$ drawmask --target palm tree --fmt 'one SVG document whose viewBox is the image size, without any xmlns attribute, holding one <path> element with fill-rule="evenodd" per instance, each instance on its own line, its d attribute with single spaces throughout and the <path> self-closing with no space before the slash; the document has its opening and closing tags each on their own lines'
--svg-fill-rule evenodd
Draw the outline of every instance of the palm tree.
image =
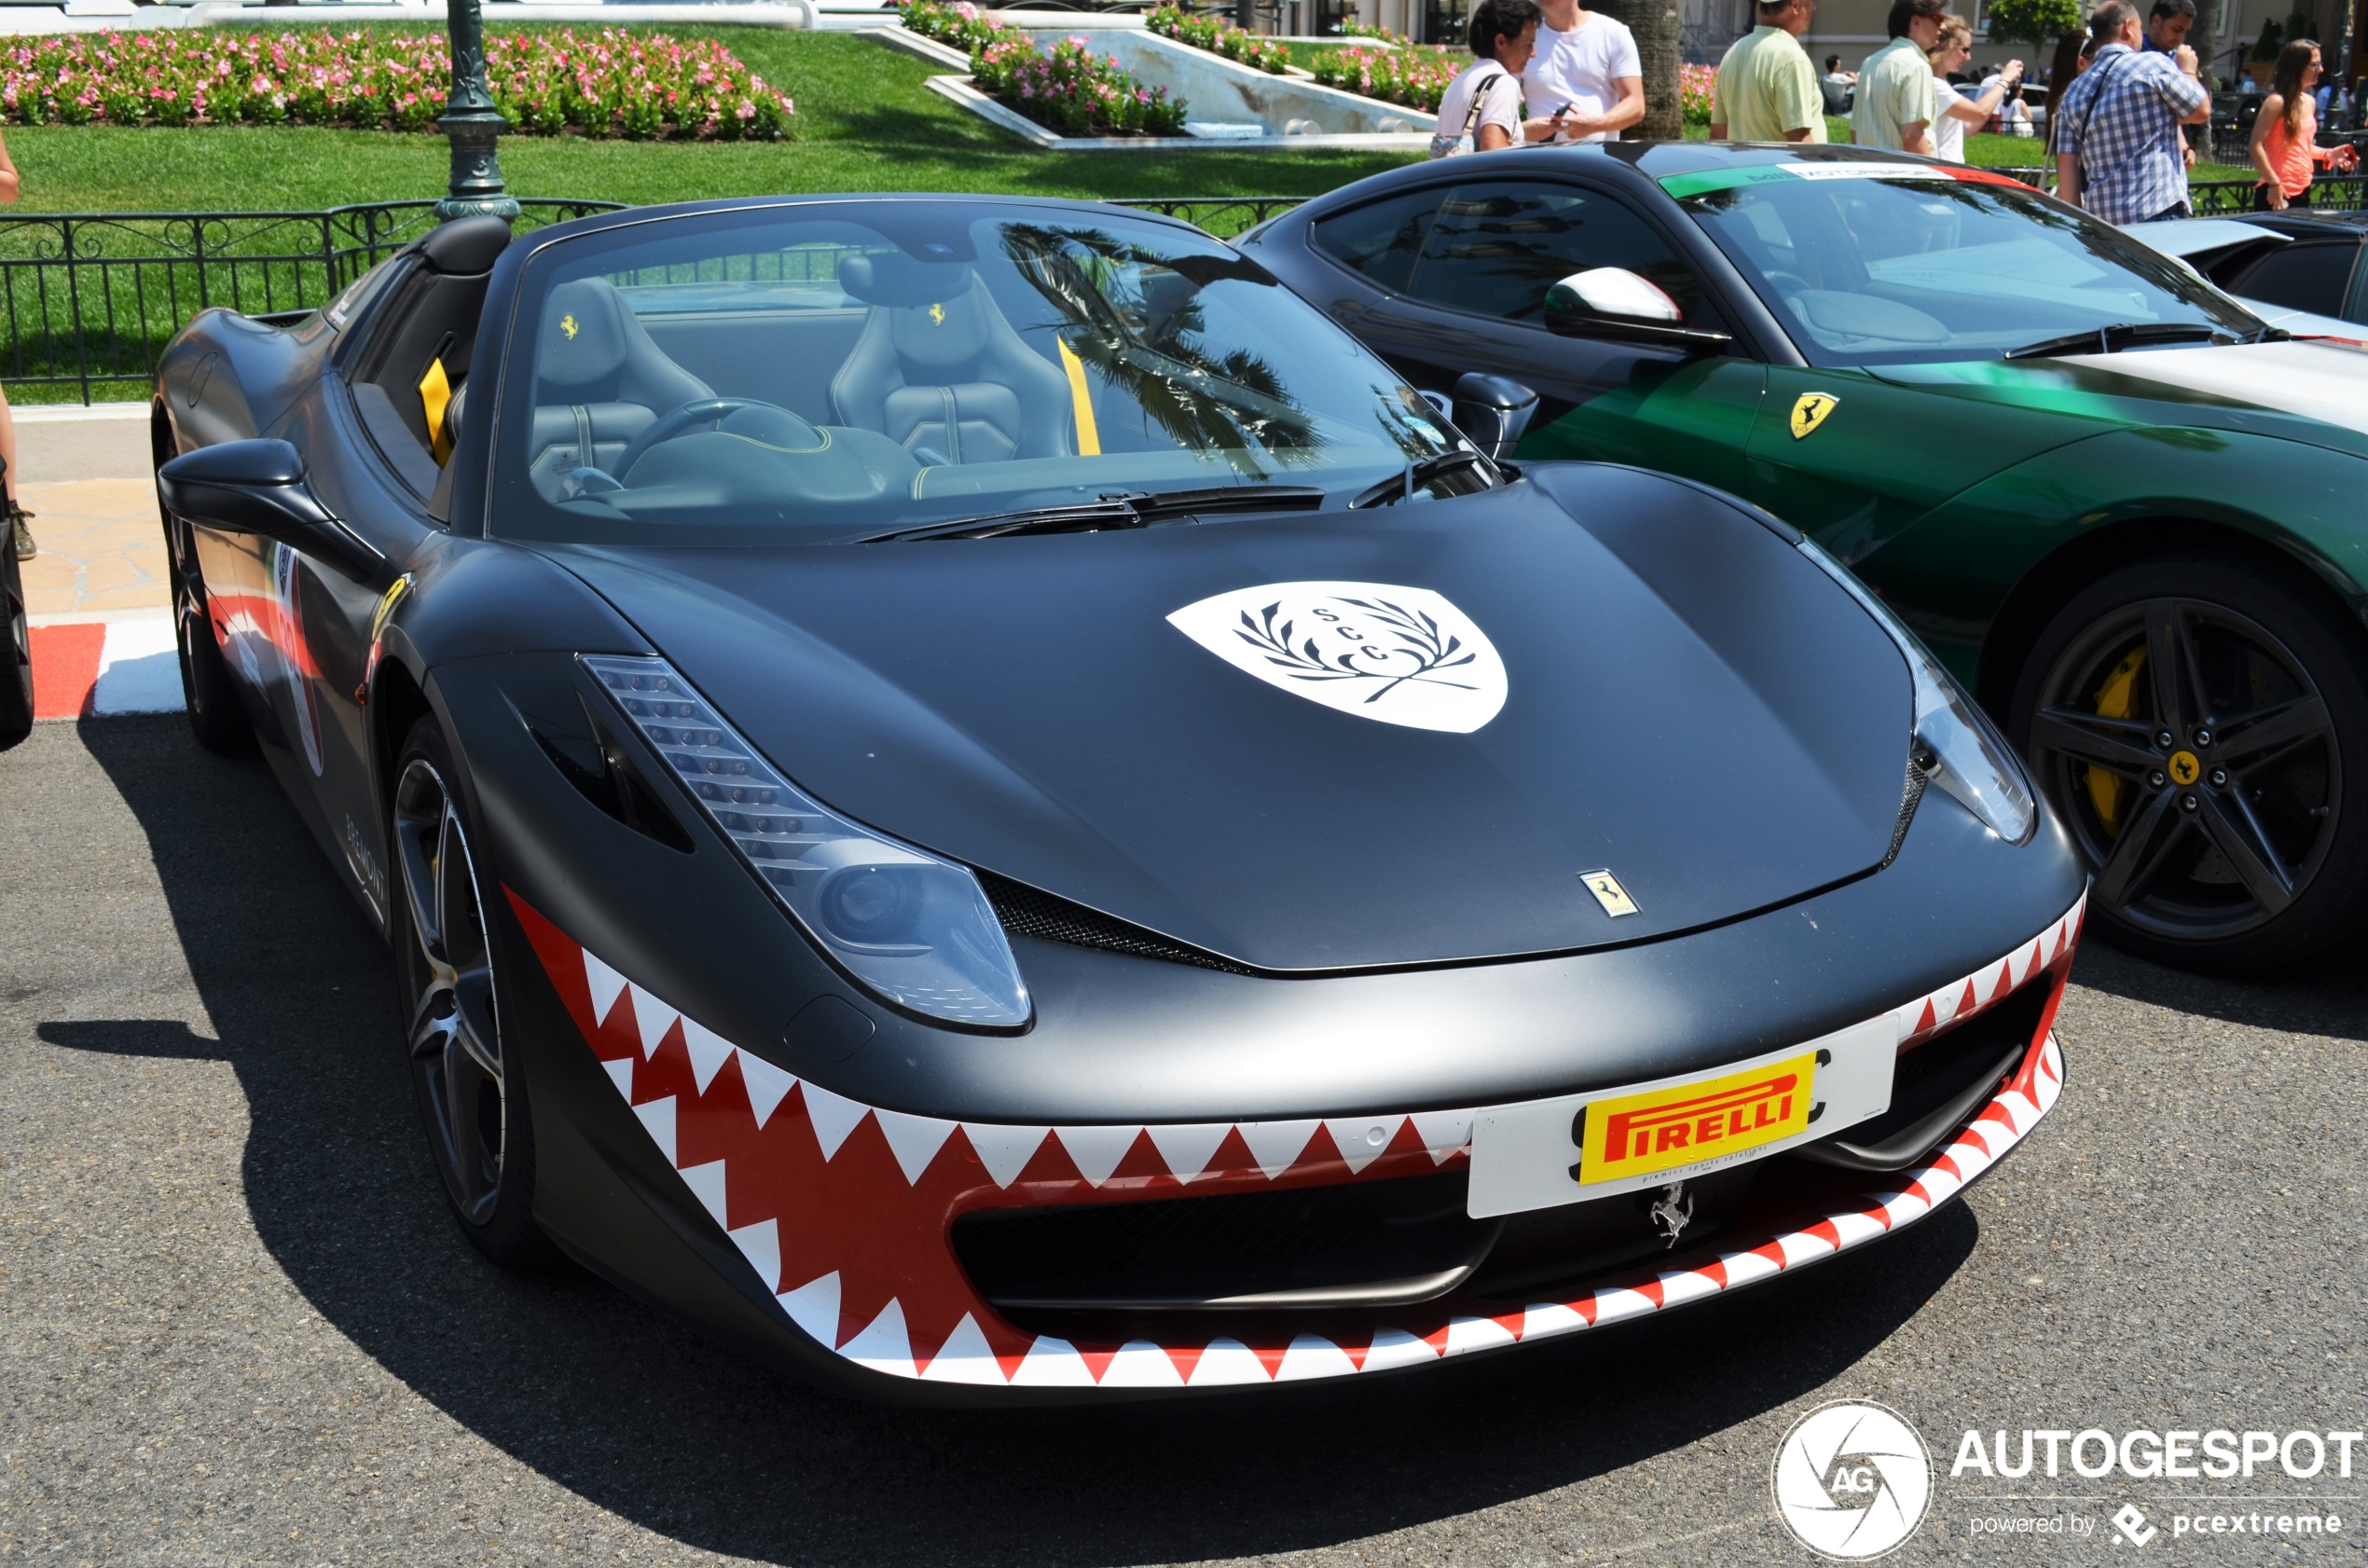
<svg viewBox="0 0 2368 1568">
<path fill-rule="evenodd" d="M 1645 116 L 1631 134 L 1639 140 L 1679 141 L 1684 135 L 1681 93 L 1682 34 L 1680 0 L 1620 0 L 1599 7 L 1625 22 L 1631 29 L 1637 43 L 1646 105 Z"/>
</svg>

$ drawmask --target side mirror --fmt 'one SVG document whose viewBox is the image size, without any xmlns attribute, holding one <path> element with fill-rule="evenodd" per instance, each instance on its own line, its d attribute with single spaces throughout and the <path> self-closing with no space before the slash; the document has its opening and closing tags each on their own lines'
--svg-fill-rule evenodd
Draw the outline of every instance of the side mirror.
<svg viewBox="0 0 2368 1568">
<path fill-rule="evenodd" d="M 1456 383 L 1450 416 L 1456 426 L 1494 462 L 1509 461 L 1537 410 L 1538 395 L 1531 388 L 1505 377 L 1476 372 L 1464 375 Z"/>
<path fill-rule="evenodd" d="M 1596 268 L 1565 277 L 1549 287 L 1544 306 L 1544 323 L 1549 331 L 1565 336 L 1620 338 L 1704 351 L 1720 351 L 1732 340 L 1728 333 L 1685 327 L 1683 311 L 1668 294 L 1644 277 L 1624 268 Z"/>
<path fill-rule="evenodd" d="M 166 461 L 157 472 L 158 492 L 167 509 L 186 522 L 225 531 L 253 534 L 279 541 L 323 558 L 357 582 L 369 583 L 384 572 L 385 556 L 330 513 L 307 484 L 305 461 L 291 444 L 277 438 L 222 442 Z"/>
</svg>

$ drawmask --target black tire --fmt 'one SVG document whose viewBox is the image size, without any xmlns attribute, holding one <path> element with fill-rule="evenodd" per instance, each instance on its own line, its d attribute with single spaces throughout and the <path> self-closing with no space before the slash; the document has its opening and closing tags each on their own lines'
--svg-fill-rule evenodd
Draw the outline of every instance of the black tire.
<svg viewBox="0 0 2368 1568">
<path fill-rule="evenodd" d="M 194 735 L 202 748 L 221 755 L 242 755 L 255 749 L 254 733 L 212 627 L 201 576 L 197 568 L 189 527 L 167 515 L 164 524 L 169 581 L 173 604 L 177 657 L 186 712 Z"/>
<path fill-rule="evenodd" d="M 390 918 L 405 1015 L 405 1045 L 432 1158 L 454 1217 L 472 1244 L 491 1261 L 508 1267 L 540 1266 L 558 1255 L 530 1215 L 536 1174 L 532 1131 L 523 1076 L 502 1046 L 496 966 L 472 842 L 480 843 L 447 740 L 433 717 L 415 724 L 399 756 L 389 838 L 395 870 Z"/>
<path fill-rule="evenodd" d="M 2105 577 L 2071 600 L 2041 635 L 2021 672 L 2009 711 L 2009 735 L 2096 875 L 2089 906 L 2099 931 L 2117 945 L 2158 962 L 2236 973 L 2278 969 L 2326 950 L 2361 928 L 2368 899 L 2368 640 L 2305 572 L 2232 557 L 2193 556 L 2139 563 Z"/>
<path fill-rule="evenodd" d="M 0 750 L 8 749 L 27 738 L 34 722 L 34 685 L 29 621 L 19 562 L 11 540 L 0 536 Z"/>
</svg>

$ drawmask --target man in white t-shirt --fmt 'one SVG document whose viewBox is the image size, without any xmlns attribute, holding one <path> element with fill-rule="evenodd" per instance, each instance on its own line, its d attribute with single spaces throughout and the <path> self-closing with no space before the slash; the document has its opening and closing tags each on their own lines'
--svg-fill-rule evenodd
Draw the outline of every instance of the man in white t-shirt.
<svg viewBox="0 0 2368 1568">
<path fill-rule="evenodd" d="M 1584 9 L 1576 0 L 1540 0 L 1541 19 L 1535 54 L 1522 76 L 1524 96 L 1532 114 L 1559 121 L 1560 141 L 1610 141 L 1644 117 L 1645 106 L 1638 51 L 1631 30 L 1611 16 Z"/>
</svg>

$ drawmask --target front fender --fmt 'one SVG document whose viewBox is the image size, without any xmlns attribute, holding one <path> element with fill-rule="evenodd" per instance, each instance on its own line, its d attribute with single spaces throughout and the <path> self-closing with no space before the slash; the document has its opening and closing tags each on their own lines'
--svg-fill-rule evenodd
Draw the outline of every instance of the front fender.
<svg viewBox="0 0 2368 1568">
<path fill-rule="evenodd" d="M 2306 566 L 2359 613 L 2368 610 L 2368 530 L 2360 520 L 2362 495 L 2368 493 L 2368 460 L 2327 447 L 2253 433 L 2174 427 L 2108 432 L 2036 455 L 1962 491 L 1889 540 L 1852 568 L 1893 605 L 1962 680 L 1975 681 L 2002 610 L 2052 557 L 2108 530 L 2220 527 L 2261 540 Z"/>
</svg>

